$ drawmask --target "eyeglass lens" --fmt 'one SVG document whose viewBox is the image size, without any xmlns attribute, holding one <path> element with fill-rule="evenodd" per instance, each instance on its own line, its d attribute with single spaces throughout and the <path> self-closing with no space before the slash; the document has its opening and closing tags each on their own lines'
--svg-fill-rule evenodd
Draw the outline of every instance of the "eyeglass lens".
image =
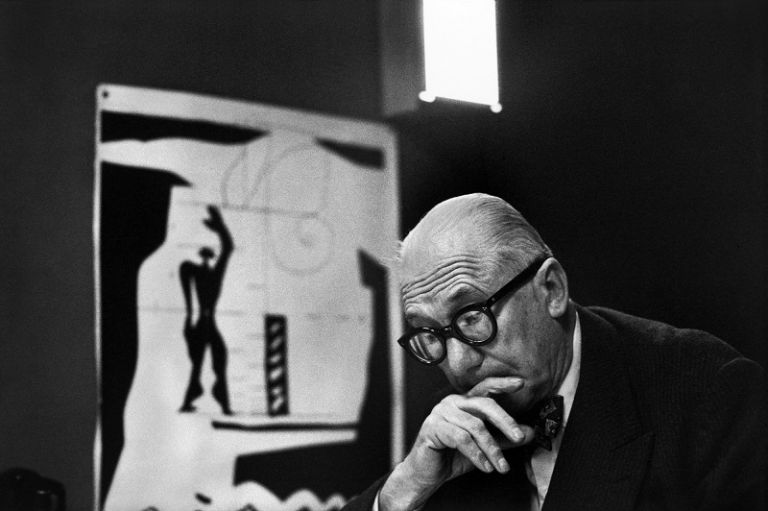
<svg viewBox="0 0 768 511">
<path fill-rule="evenodd" d="M 436 334 L 429 332 L 419 332 L 410 337 L 408 344 L 409 350 L 419 359 L 430 362 L 443 358 L 444 348 L 440 338 Z"/>
<path fill-rule="evenodd" d="M 472 341 L 477 342 L 482 342 L 489 339 L 493 332 L 493 326 L 492 321 L 488 314 L 481 310 L 469 310 L 460 315 L 455 321 L 456 327 L 463 336 Z"/>
<path fill-rule="evenodd" d="M 484 311 L 475 309 L 464 312 L 456 318 L 455 325 L 460 335 L 464 337 L 463 341 L 468 341 L 476 343 L 481 343 L 490 339 L 493 334 L 493 321 Z M 408 348 L 419 359 L 430 362 L 443 358 L 445 354 L 445 344 L 440 335 L 432 332 L 420 331 L 411 336 L 408 341 Z"/>
</svg>

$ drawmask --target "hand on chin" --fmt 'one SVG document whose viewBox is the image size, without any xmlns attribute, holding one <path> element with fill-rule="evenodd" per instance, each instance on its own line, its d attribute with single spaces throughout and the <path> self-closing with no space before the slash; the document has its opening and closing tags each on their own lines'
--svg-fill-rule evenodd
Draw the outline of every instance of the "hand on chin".
<svg viewBox="0 0 768 511">
<path fill-rule="evenodd" d="M 533 398 L 531 394 L 531 390 L 523 379 L 515 376 L 491 376 L 483 379 L 468 390 L 465 395 L 470 397 L 475 396 L 483 396 L 492 398 L 496 402 L 508 413 L 513 416 L 525 411 L 531 407 L 533 403 Z"/>
</svg>

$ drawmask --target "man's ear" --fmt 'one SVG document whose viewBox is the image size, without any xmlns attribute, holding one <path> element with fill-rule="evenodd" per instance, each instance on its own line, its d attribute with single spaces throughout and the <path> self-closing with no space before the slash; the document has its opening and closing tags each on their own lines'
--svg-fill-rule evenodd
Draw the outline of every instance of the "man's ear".
<svg viewBox="0 0 768 511">
<path fill-rule="evenodd" d="M 549 313 L 552 318 L 557 319 L 561 318 L 568 311 L 569 297 L 568 283 L 566 274 L 561 264 L 555 258 L 551 257 L 542 264 L 538 271 L 535 280 L 537 285 L 544 293 L 545 304 Z"/>
</svg>

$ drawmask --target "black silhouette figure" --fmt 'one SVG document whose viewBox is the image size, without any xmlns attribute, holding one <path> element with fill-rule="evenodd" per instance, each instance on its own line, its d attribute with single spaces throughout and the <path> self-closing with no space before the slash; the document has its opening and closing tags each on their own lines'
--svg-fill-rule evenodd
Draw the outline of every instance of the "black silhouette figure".
<svg viewBox="0 0 768 511">
<path fill-rule="evenodd" d="M 223 414 L 231 415 L 226 377 L 227 349 L 215 322 L 215 310 L 221 291 L 222 284 L 228 261 L 234 247 L 231 236 L 217 207 L 210 205 L 208 209 L 209 217 L 202 222 L 218 235 L 221 243 L 221 251 L 214 265 L 211 261 L 215 255 L 213 249 L 204 246 L 199 253 L 203 261 L 199 264 L 187 260 L 181 264 L 179 272 L 185 301 L 186 315 L 184 326 L 184 334 L 192 366 L 189 382 L 180 412 L 191 412 L 195 410 L 193 402 L 204 393 L 200 380 L 200 376 L 205 350 L 210 345 L 215 380 L 211 393 L 221 407 Z M 193 287 L 196 292 L 198 307 L 198 316 L 193 325 L 193 308 L 192 291 Z"/>
</svg>

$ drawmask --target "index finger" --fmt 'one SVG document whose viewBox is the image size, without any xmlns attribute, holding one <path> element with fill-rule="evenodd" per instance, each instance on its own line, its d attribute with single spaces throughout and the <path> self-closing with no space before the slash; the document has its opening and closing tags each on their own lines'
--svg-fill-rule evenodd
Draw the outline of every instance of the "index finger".
<svg viewBox="0 0 768 511">
<path fill-rule="evenodd" d="M 455 395 L 453 399 L 448 402 L 444 400 L 449 407 L 455 407 L 464 412 L 479 418 L 490 425 L 494 426 L 496 430 L 510 440 L 514 444 L 518 444 L 526 439 L 526 434 L 512 416 L 505 410 L 490 396 L 478 396 L 472 397 Z"/>
<path fill-rule="evenodd" d="M 468 397 L 490 397 L 496 394 L 508 393 L 517 391 L 521 389 L 523 385 L 522 379 L 517 377 L 488 377 L 478 383 L 465 394 Z"/>
</svg>

